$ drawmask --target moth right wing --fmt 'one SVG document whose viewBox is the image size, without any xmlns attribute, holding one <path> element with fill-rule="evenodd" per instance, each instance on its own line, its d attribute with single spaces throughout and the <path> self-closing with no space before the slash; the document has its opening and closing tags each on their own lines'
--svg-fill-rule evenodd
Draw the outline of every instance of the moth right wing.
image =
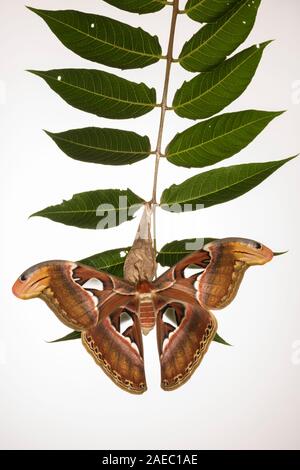
<svg viewBox="0 0 300 470">
<path fill-rule="evenodd" d="M 132 323 L 125 331 L 121 333 L 121 317 L 124 312 L 124 308 L 120 308 L 111 315 L 106 317 L 97 325 L 82 333 L 82 342 L 87 351 L 91 354 L 95 361 L 116 385 L 130 393 L 140 394 L 147 390 L 144 368 L 143 345 L 141 329 L 139 320 L 137 316 L 131 312 L 125 312 L 130 316 Z"/>
</svg>

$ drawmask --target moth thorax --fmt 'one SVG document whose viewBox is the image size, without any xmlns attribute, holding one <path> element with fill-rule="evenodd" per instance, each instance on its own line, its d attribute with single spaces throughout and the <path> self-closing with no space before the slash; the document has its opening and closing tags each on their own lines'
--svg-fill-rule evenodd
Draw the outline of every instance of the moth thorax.
<svg viewBox="0 0 300 470">
<path fill-rule="evenodd" d="M 139 294 L 140 303 L 147 303 L 151 302 L 152 304 L 152 294 L 150 293 L 143 293 Z"/>
</svg>

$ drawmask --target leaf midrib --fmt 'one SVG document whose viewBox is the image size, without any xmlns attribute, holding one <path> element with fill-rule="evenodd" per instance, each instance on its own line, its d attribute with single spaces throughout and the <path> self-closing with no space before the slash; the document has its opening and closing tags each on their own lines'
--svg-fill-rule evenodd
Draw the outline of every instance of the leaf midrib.
<svg viewBox="0 0 300 470">
<path fill-rule="evenodd" d="M 216 137 L 206 141 L 200 143 L 200 144 L 190 147 L 185 150 L 181 150 L 175 153 L 173 153 L 166 156 L 171 158 L 171 157 L 175 155 L 176 156 L 196 149 L 203 146 L 208 145 L 213 142 L 217 141 L 219 139 L 223 138 L 224 136 L 228 136 L 233 133 L 247 127 L 252 125 L 253 123 L 257 123 L 264 120 L 269 119 L 265 116 L 258 119 L 256 119 L 252 121 L 250 121 L 243 125 L 233 129 L 230 131 L 226 133 L 224 133 Z"/>
<path fill-rule="evenodd" d="M 121 265 L 123 265 L 125 261 L 126 255 L 125 257 L 119 260 L 119 262 L 115 261 L 117 262 L 110 264 L 101 264 L 100 269 L 104 268 L 105 267 L 113 267 Z M 109 256 L 113 257 L 114 255 L 123 251 L 124 252 L 128 251 L 131 248 L 129 247 L 123 247 L 121 248 L 117 248 L 113 250 L 112 249 L 113 253 Z M 93 257 L 97 257 L 98 255 L 96 254 L 89 257 L 85 258 L 84 258 L 78 262 L 82 263 L 83 261 L 92 259 Z M 103 256 L 105 252 L 98 254 Z"/>
<path fill-rule="evenodd" d="M 90 94 L 114 101 L 120 102 L 137 106 L 141 106 L 146 107 L 144 106 L 151 107 L 151 108 L 155 107 L 155 104 L 148 103 L 134 102 L 125 100 L 120 98 L 116 98 L 108 95 L 104 95 L 100 93 L 89 90 L 73 84 L 68 83 L 62 80 L 61 80 L 57 83 L 65 84 L 63 85 L 69 86 L 82 91 L 86 93 L 90 93 Z M 43 78 L 45 77 L 56 82 L 57 82 L 57 79 L 49 75 L 45 74 L 39 72 L 39 73 Z"/>
<path fill-rule="evenodd" d="M 100 268 L 109 268 L 119 266 L 124 265 L 124 261 L 120 261 L 120 262 L 113 264 L 109 264 L 101 265 Z"/>
<path fill-rule="evenodd" d="M 114 267 L 120 266 L 124 264 L 124 261 L 120 261 L 120 262 L 112 264 L 101 264 L 99 268 L 98 263 L 97 265 L 97 269 L 111 268 Z M 85 260 L 83 260 L 79 261 L 83 264 L 85 264 L 81 262 Z M 95 264 L 96 266 L 96 263 Z"/>
<path fill-rule="evenodd" d="M 187 15 L 188 13 L 188 12 L 192 11 L 203 3 L 205 0 L 201 0 L 197 5 L 197 3 L 193 6 L 188 9 L 184 9 L 184 11 Z"/>
<path fill-rule="evenodd" d="M 184 254 L 192 252 L 193 251 L 190 250 L 186 251 L 178 251 L 174 252 L 170 251 L 165 252 L 163 251 L 159 252 L 158 255 L 171 255 Z"/>
<path fill-rule="evenodd" d="M 149 5 L 149 7 L 151 3 L 157 4 L 164 5 L 166 6 L 168 3 L 168 1 L 166 0 L 150 0 Z"/>
<path fill-rule="evenodd" d="M 247 0 L 243 2 L 243 4 L 237 10 L 234 14 L 227 19 L 225 23 L 222 24 L 220 28 L 219 28 L 214 32 L 212 36 L 211 36 L 197 47 L 191 51 L 187 54 L 180 58 L 180 60 L 184 60 L 185 59 L 196 52 L 198 50 L 204 46 L 216 36 L 220 30 L 222 30 L 228 24 L 230 20 L 236 16 L 245 5 L 246 4 L 248 0 Z M 189 39 L 192 40 L 192 39 L 193 38 Z"/>
<path fill-rule="evenodd" d="M 68 27 L 73 30 L 76 31 L 84 36 L 88 37 L 94 40 L 112 47 L 115 49 L 119 49 L 128 53 L 137 54 L 135 55 L 149 57 L 153 58 L 154 57 L 161 58 L 161 55 L 147 54 L 149 53 L 139 52 L 120 46 L 117 46 L 109 42 L 100 39 L 85 32 L 69 24 L 52 17 L 50 15 L 44 14 L 40 16 L 45 16 L 46 18 L 50 18 L 51 20 Z"/>
<path fill-rule="evenodd" d="M 184 11 L 187 15 L 190 11 L 192 11 L 196 8 L 200 6 L 205 2 L 205 0 L 201 0 L 201 1 L 195 4 L 193 5 L 195 6 L 193 6 L 188 9 L 184 9 Z"/>
<path fill-rule="evenodd" d="M 89 213 L 95 213 L 97 209 L 97 208 L 101 202 L 97 205 L 97 207 L 93 209 L 68 210 L 59 210 L 55 211 L 53 210 L 47 211 L 49 210 L 43 210 L 38 212 L 32 215 L 49 214 L 64 214 Z M 130 209 L 133 205 L 140 203 L 136 202 L 126 206 L 120 208 L 120 207 L 112 209 L 107 208 L 106 210 L 105 208 L 105 212 L 119 212 Z M 67 203 L 71 203 L 71 201 L 67 201 Z"/>
<path fill-rule="evenodd" d="M 205 91 L 205 92 L 198 96 L 190 100 L 178 105 L 173 107 L 173 109 L 177 109 L 185 106 L 199 99 L 200 98 L 202 99 L 206 94 L 212 91 L 212 90 L 220 85 L 245 63 L 253 57 L 257 52 L 261 50 L 261 45 L 260 48 L 256 48 L 251 55 L 250 55 L 243 61 L 236 66 L 238 67 L 233 68 L 228 75 L 227 75 L 221 80 Z M 210 72 L 213 73 L 215 72 Z"/>
<path fill-rule="evenodd" d="M 141 154 L 142 155 L 147 154 L 147 151 L 142 151 L 122 150 L 124 151 L 118 150 L 114 150 L 100 147 L 96 147 L 81 143 L 65 139 L 58 137 L 54 134 L 50 134 L 50 136 L 54 139 L 60 140 L 60 141 L 79 146 L 86 148 L 95 150 L 102 151 L 110 152 L 118 154 L 125 154 L 123 153 L 137 155 Z"/>
<path fill-rule="evenodd" d="M 77 213 L 95 213 L 99 204 L 98 205 L 95 209 L 91 209 L 73 210 L 64 210 L 52 211 L 48 211 L 44 210 L 37 213 L 36 214 L 40 213 L 51 214 L 55 214 L 60 213 L 58 214 Z M 128 209 L 132 206 L 126 206 L 126 207 L 111 209 L 105 209 L 105 212 L 120 212 Z"/>
<path fill-rule="evenodd" d="M 213 194 L 216 194 L 225 190 L 229 188 L 233 188 L 238 185 L 254 177 L 263 173 L 268 170 L 270 170 L 278 165 L 278 163 L 273 165 L 271 166 L 273 167 L 264 168 L 263 170 L 249 176 L 231 185 L 225 186 L 220 189 L 216 190 L 217 191 L 207 193 L 200 196 L 192 197 L 190 199 L 183 201 L 178 200 L 174 201 L 175 204 L 175 202 L 180 204 L 185 203 L 199 199 L 199 197 L 204 198 L 202 197 L 207 197 Z"/>
</svg>

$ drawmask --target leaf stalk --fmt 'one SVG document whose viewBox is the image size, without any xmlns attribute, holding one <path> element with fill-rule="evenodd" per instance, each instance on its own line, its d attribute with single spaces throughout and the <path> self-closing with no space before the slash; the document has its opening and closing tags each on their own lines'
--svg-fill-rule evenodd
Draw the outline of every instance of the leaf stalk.
<svg viewBox="0 0 300 470">
<path fill-rule="evenodd" d="M 153 231 L 154 247 L 155 253 L 157 252 L 156 243 L 156 216 L 157 196 L 157 192 L 158 178 L 160 158 L 163 156 L 162 151 L 162 143 L 166 112 L 170 109 L 167 105 L 169 87 L 171 67 L 173 62 L 173 51 L 177 17 L 179 12 L 179 0 L 174 0 L 172 3 L 172 14 L 169 38 L 167 53 L 167 58 L 163 93 L 161 103 L 161 107 L 160 120 L 157 141 L 155 155 L 156 153 L 155 163 L 153 185 L 152 195 L 153 215 Z"/>
</svg>

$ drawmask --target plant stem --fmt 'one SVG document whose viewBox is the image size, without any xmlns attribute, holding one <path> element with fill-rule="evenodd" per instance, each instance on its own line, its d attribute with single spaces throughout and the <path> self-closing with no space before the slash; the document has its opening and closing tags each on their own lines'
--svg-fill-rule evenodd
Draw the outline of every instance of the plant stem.
<svg viewBox="0 0 300 470">
<path fill-rule="evenodd" d="M 155 153 L 156 157 L 155 160 L 155 164 L 153 186 L 152 196 L 153 214 L 153 228 L 154 248 L 156 254 L 156 217 L 157 195 L 158 174 L 159 168 L 160 159 L 162 156 L 162 144 L 163 134 L 166 112 L 169 109 L 167 105 L 168 94 L 171 68 L 173 60 L 173 51 L 175 32 L 176 26 L 176 22 L 179 11 L 179 0 L 174 0 L 172 8 L 172 16 L 171 23 L 168 46 L 166 60 L 166 67 L 164 85 L 162 98 L 161 105 L 161 110 L 159 127 L 156 148 Z"/>
</svg>

